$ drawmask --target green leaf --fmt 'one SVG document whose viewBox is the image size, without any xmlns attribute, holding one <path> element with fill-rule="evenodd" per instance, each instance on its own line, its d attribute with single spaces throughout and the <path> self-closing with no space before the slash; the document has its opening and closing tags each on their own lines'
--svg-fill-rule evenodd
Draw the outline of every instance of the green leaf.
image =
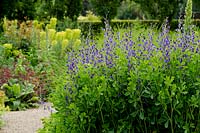
<svg viewBox="0 0 200 133">
<path fill-rule="evenodd" d="M 164 124 L 165 128 L 168 128 L 169 122 L 170 121 L 166 121 L 165 126 Z"/>
<path fill-rule="evenodd" d="M 21 86 L 18 84 L 14 84 L 12 87 L 13 95 L 17 97 L 20 95 L 21 91 Z"/>
<path fill-rule="evenodd" d="M 140 115 L 139 116 L 141 120 L 144 120 L 144 112 L 140 112 Z"/>
<path fill-rule="evenodd" d="M 128 100 L 129 103 L 133 103 L 135 101 L 131 99 Z"/>
<path fill-rule="evenodd" d="M 136 117 L 136 116 L 138 112 L 136 111 L 130 114 L 132 117 Z"/>
<path fill-rule="evenodd" d="M 108 131 L 108 133 L 114 133 L 114 130 L 110 130 L 112 131 Z"/>
<path fill-rule="evenodd" d="M 15 109 L 19 108 L 21 102 L 18 100 L 14 101 L 13 102 L 13 110 L 17 110 Z"/>
</svg>

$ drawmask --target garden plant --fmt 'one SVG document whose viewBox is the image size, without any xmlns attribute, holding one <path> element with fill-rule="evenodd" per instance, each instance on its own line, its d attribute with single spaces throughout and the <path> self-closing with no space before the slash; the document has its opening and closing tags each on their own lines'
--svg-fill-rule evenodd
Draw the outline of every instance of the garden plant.
<svg viewBox="0 0 200 133">
<path fill-rule="evenodd" d="M 16 20 L 11 21 L 4 18 L 4 22 L 3 26 L 4 32 L 4 39 L 0 40 L 3 45 L 0 46 L 1 57 L 0 72 L 0 82 L 1 90 L 5 91 L 6 97 L 5 104 L 10 106 L 11 110 L 23 110 L 30 107 L 36 106 L 39 101 L 45 101 L 48 96 L 50 92 L 51 88 L 54 88 L 54 82 L 52 78 L 64 70 L 60 68 L 56 67 L 59 63 L 63 63 L 63 60 L 65 60 L 66 56 L 65 52 L 70 51 L 81 43 L 80 39 L 80 35 L 81 31 L 78 29 L 70 29 L 68 28 L 64 31 L 57 32 L 56 30 L 57 18 L 51 18 L 49 23 L 45 25 L 43 22 L 38 22 L 37 20 L 24 22 L 21 23 Z M 58 68 L 58 71 L 53 70 Z"/>
</svg>

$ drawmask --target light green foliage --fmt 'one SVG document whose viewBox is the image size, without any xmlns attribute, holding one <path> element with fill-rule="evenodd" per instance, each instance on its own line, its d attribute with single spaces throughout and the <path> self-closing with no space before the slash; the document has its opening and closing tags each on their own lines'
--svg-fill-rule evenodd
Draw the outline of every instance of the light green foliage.
<svg viewBox="0 0 200 133">
<path fill-rule="evenodd" d="M 187 3 L 185 11 L 185 16 L 184 25 L 184 29 L 187 33 L 191 27 L 190 28 L 192 21 L 192 0 L 187 0 Z"/>
<path fill-rule="evenodd" d="M 25 84 L 20 84 L 16 82 L 18 82 L 17 79 L 13 79 L 9 81 L 9 84 L 6 83 L 1 86 L 1 90 L 4 90 L 7 98 L 5 101 L 5 104 L 10 107 L 11 110 L 23 110 L 30 107 L 34 107 L 38 104 L 33 104 L 37 102 L 38 102 L 38 97 L 37 99 L 34 93 L 35 93 L 33 89 L 34 89 L 34 85 L 30 83 L 26 82 L 23 83 Z"/>
<path fill-rule="evenodd" d="M 94 15 L 92 11 L 86 11 L 86 16 L 84 17 L 85 16 L 80 16 L 78 17 L 78 21 L 82 22 L 87 21 L 85 22 L 89 21 L 91 22 L 95 21 L 93 22 L 98 21 L 100 21 L 100 18 L 99 17 Z"/>
</svg>

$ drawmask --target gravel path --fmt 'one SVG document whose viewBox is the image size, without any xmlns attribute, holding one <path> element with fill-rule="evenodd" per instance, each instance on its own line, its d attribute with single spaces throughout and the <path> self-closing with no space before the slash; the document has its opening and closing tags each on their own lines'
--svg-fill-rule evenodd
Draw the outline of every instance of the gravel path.
<svg viewBox="0 0 200 133">
<path fill-rule="evenodd" d="M 48 103 L 46 103 L 42 105 L 41 104 L 39 108 L 33 109 L 29 109 L 25 111 L 16 111 L 6 112 L 2 117 L 5 123 L 5 125 L 0 129 L 0 133 L 36 133 L 37 130 L 42 127 L 42 123 L 41 118 L 47 117 L 51 114 L 53 110 L 51 109 L 51 105 Z"/>
</svg>

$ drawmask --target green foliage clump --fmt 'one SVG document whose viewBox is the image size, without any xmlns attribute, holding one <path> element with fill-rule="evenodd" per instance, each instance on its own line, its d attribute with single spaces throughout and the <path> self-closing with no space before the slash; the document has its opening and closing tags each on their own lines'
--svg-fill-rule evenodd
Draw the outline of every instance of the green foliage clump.
<svg viewBox="0 0 200 133">
<path fill-rule="evenodd" d="M 32 0 L 22 0 L 18 1 L 6 0 L 1 0 L 0 3 L 0 19 L 4 18 L 5 17 L 6 17 L 11 20 L 17 19 L 20 20 L 25 20 L 29 19 L 33 20 L 35 16 L 36 9 L 35 8 L 35 2 Z"/>
<path fill-rule="evenodd" d="M 16 81 L 13 79 L 9 81 L 9 84 L 3 84 L 1 87 L 1 89 L 5 91 L 6 96 L 5 105 L 10 106 L 8 107 L 12 110 L 24 110 L 31 107 L 35 107 L 37 106 L 36 101 L 37 103 L 39 99 L 35 94 L 34 87 L 36 87 L 32 84 L 27 82 L 24 82 L 24 84 L 20 84 Z"/>
</svg>

